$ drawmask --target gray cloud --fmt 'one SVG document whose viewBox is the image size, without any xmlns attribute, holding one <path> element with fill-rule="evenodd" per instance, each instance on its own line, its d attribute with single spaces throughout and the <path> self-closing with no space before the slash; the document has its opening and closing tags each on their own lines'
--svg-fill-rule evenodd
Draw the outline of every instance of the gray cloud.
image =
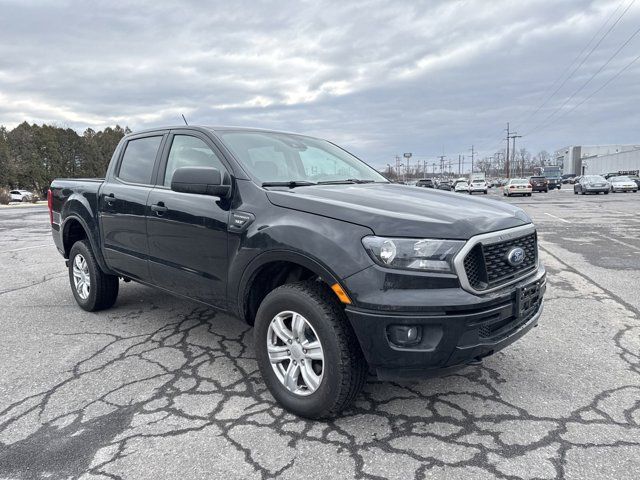
<svg viewBox="0 0 640 480">
<path fill-rule="evenodd" d="M 499 147 L 504 124 L 509 120 L 523 134 L 532 129 L 608 59 L 612 52 L 637 28 L 640 9 L 635 5 L 564 89 L 526 125 L 521 122 L 542 102 L 549 87 L 619 4 L 620 0 L 566 1 L 490 1 L 482 0 L 403 2 L 265 2 L 259 1 L 215 2 L 111 2 L 98 6 L 83 1 L 0 1 L 0 123 L 11 127 L 23 121 L 55 123 L 79 129 L 121 123 L 134 129 L 178 123 L 182 112 L 194 123 L 250 125 L 310 133 L 335 140 L 376 165 L 385 165 L 398 153 L 411 150 L 418 157 L 465 154 L 472 143 L 485 153 Z M 570 143 L 637 142 L 639 64 L 574 112 L 541 131 L 522 139 L 529 150 L 551 149 Z M 567 108 L 598 87 L 637 54 L 639 36 Z"/>
</svg>

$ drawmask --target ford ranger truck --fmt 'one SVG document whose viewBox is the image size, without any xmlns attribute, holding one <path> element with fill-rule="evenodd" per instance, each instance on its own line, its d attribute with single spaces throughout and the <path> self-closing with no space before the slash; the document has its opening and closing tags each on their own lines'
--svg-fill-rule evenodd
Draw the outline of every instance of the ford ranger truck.
<svg viewBox="0 0 640 480">
<path fill-rule="evenodd" d="M 539 260 L 536 229 L 524 211 L 500 200 L 478 199 L 437 190 L 392 184 L 377 171 L 333 143 L 308 136 L 255 129 L 194 127 L 152 129 L 125 136 L 114 152 L 104 179 L 56 179 L 50 186 L 48 200 L 53 237 L 58 250 L 66 259 L 71 290 L 79 307 L 91 312 L 115 305 L 121 280 L 139 282 L 233 315 L 254 327 L 256 357 L 264 382 L 276 400 L 288 411 L 309 418 L 330 418 L 338 415 L 358 394 L 369 373 L 383 379 L 430 377 L 478 363 L 523 336 L 536 325 L 543 309 L 545 271 Z"/>
</svg>

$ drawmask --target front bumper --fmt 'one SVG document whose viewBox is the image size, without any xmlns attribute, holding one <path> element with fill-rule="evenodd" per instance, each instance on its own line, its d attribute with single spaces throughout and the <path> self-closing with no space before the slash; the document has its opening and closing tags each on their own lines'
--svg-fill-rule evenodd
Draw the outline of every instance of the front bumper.
<svg viewBox="0 0 640 480">
<path fill-rule="evenodd" d="M 452 307 L 440 306 L 427 313 L 386 312 L 348 307 L 346 312 L 360 343 L 361 348 L 370 367 L 381 379 L 430 377 L 444 374 L 480 360 L 502 349 L 523 336 L 536 325 L 543 309 L 543 297 L 546 286 L 546 273 L 541 266 L 535 274 L 487 298 L 477 297 L 479 303 L 475 305 L 458 305 L 451 303 Z M 413 347 L 404 348 L 393 344 L 389 339 L 388 328 L 393 325 L 419 326 L 422 334 L 421 342 Z M 468 293 L 460 289 L 460 300 L 467 297 Z M 535 290 L 536 294 L 523 299 L 521 295 L 528 295 Z"/>
<path fill-rule="evenodd" d="M 604 193 L 609 191 L 609 188 L 605 186 L 601 187 L 587 187 L 585 188 L 585 192 L 590 193 Z"/>
</svg>

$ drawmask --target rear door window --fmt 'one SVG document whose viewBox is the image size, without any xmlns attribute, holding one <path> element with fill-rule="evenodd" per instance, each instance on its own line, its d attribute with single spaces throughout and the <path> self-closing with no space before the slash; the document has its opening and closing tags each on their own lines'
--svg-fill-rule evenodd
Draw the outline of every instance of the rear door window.
<svg viewBox="0 0 640 480">
<path fill-rule="evenodd" d="M 135 139 L 128 141 L 120 166 L 118 176 L 121 180 L 132 183 L 143 184 L 151 184 L 152 176 L 156 158 L 162 138 L 162 136 L 154 136 Z"/>
</svg>

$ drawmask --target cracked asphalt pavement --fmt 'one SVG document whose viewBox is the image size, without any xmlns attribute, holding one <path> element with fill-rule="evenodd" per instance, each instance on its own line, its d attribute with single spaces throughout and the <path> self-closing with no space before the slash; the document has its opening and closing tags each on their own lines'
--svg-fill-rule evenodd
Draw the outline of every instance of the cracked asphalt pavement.
<svg viewBox="0 0 640 480">
<path fill-rule="evenodd" d="M 371 378 L 356 403 L 342 418 L 327 423 L 302 420 L 282 411 L 266 390 L 255 364 L 251 329 L 226 315 L 133 283 L 123 283 L 115 308 L 99 313 L 85 313 L 74 302 L 63 260 L 52 245 L 46 208 L 34 207 L 0 209 L 0 478 L 23 479 L 323 478 L 527 478 L 640 479 L 640 194 L 577 197 L 565 190 L 506 200 L 525 208 L 539 227 L 541 255 L 549 274 L 545 311 L 537 328 L 508 348 L 486 359 L 482 366 L 469 367 L 453 375 L 419 382 L 381 382 Z"/>
</svg>

